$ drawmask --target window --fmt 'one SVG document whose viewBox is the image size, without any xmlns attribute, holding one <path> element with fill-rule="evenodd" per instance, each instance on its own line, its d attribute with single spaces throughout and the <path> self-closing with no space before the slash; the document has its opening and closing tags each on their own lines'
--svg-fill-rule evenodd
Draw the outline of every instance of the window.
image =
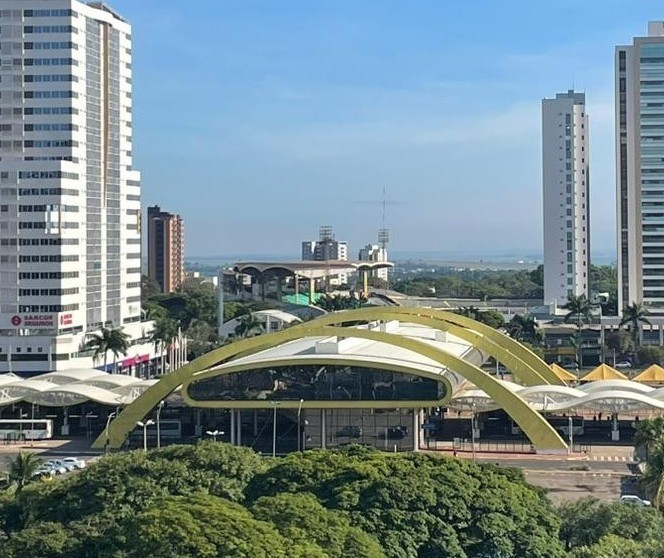
<svg viewBox="0 0 664 558">
<path fill-rule="evenodd" d="M 24 91 L 24 97 L 27 99 L 40 99 L 63 98 L 78 98 L 78 93 L 71 91 L 66 90 L 64 91 L 31 91 L 27 90 L 29 91 Z"/>
<path fill-rule="evenodd" d="M 78 13 L 70 9 L 38 9 L 34 10 L 24 10 L 22 15 L 26 18 L 31 17 L 77 17 Z"/>
<path fill-rule="evenodd" d="M 79 180 L 79 175 L 76 173 L 67 172 L 63 171 L 19 171 L 18 176 L 19 179 L 58 179 L 62 178 Z"/>
<path fill-rule="evenodd" d="M 43 75 L 39 74 L 35 75 L 29 74 L 24 76 L 24 82 L 29 83 L 36 82 L 34 83 L 47 82 L 78 82 L 78 77 L 71 74 L 45 74 Z"/>
<path fill-rule="evenodd" d="M 42 50 L 63 49 L 67 50 L 71 49 L 75 50 L 79 47 L 75 43 L 68 41 L 62 41 L 58 42 L 24 42 L 24 50 Z"/>
<path fill-rule="evenodd" d="M 50 26 L 24 26 L 24 33 L 27 34 L 52 33 L 77 33 L 78 31 L 74 26 L 70 25 L 52 25 Z"/>
</svg>

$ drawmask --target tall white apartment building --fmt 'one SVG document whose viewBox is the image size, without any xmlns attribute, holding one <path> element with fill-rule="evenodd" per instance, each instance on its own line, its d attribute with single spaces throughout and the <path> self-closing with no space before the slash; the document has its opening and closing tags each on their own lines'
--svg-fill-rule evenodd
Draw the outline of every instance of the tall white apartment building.
<svg viewBox="0 0 664 558">
<path fill-rule="evenodd" d="M 619 311 L 631 303 L 642 303 L 652 314 L 664 314 L 664 21 L 649 22 L 647 37 L 635 37 L 632 45 L 616 47 L 615 62 L 616 134 L 618 259 L 618 285 Z"/>
<path fill-rule="evenodd" d="M 101 2 L 85 3 L 74 0 L 0 0 L 0 371 L 35 372 L 93 365 L 84 350 L 86 336 L 105 326 L 121 327 L 135 341 L 124 367 L 146 360 L 146 332 L 141 321 L 140 290 L 141 274 L 140 174 L 132 167 L 132 41 L 130 24 Z"/>
<path fill-rule="evenodd" d="M 570 90 L 565 93 L 558 93 L 554 99 L 542 99 L 543 195 L 544 267 L 544 304 L 560 306 L 566 303 L 570 295 L 589 295 L 590 248 L 589 195 L 589 137 L 588 118 L 585 105 L 585 94 Z"/>
</svg>

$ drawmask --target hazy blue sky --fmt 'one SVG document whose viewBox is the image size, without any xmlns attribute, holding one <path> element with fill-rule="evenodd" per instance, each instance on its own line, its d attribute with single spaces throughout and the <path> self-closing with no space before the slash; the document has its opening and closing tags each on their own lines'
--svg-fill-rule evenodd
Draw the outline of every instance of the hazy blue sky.
<svg viewBox="0 0 664 558">
<path fill-rule="evenodd" d="M 505 0 L 446 1 L 442 0 L 114 0 L 109 2 L 134 25 L 135 141 L 136 167 L 143 172 L 143 205 L 156 203 L 185 217 L 188 255 L 255 253 L 298 254 L 300 240 L 316 237 L 319 224 L 334 225 L 337 237 L 351 242 L 351 256 L 365 242 L 374 241 L 381 223 L 380 201 L 383 187 L 387 188 L 387 221 L 394 251 L 435 251 L 483 254 L 499 252 L 533 253 L 541 250 L 541 179 L 540 98 L 574 87 L 586 93 L 590 118 L 592 235 L 593 249 L 614 249 L 613 47 L 646 33 L 647 21 L 664 18 L 664 4 L 654 1 L 618 0 Z"/>
</svg>

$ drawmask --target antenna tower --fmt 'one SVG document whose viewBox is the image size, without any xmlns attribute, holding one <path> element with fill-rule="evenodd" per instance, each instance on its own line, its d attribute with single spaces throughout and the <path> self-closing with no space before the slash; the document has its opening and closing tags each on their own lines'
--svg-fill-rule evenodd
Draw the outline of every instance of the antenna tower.
<svg viewBox="0 0 664 558">
<path fill-rule="evenodd" d="M 381 227 L 378 232 L 378 240 L 379 244 L 382 249 L 386 249 L 389 242 L 389 229 L 386 228 L 386 189 L 387 188 L 383 187 L 382 210 L 382 223 Z"/>
</svg>

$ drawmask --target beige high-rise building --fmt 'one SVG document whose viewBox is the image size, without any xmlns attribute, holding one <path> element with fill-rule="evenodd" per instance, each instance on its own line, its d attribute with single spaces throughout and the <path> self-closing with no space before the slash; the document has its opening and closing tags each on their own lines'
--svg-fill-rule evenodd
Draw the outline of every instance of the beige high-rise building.
<svg viewBox="0 0 664 558">
<path fill-rule="evenodd" d="M 164 293 L 174 292 L 181 288 L 184 278 L 184 226 L 182 218 L 178 215 L 162 211 L 159 205 L 148 207 L 148 275 L 157 282 Z"/>
</svg>

